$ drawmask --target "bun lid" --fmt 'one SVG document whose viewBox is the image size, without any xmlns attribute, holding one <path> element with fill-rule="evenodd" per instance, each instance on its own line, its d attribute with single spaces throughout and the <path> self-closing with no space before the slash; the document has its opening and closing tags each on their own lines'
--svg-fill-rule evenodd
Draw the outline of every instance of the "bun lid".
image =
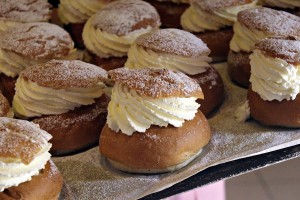
<svg viewBox="0 0 300 200">
<path fill-rule="evenodd" d="M 194 80 L 183 73 L 170 70 L 166 69 L 156 69 L 152 68 L 136 69 L 119 68 L 108 72 L 111 78 L 115 81 L 125 85 L 129 88 L 136 91 L 139 95 L 154 98 L 180 97 L 186 98 L 193 97 L 199 98 L 203 99 L 204 95 L 198 83 Z"/>
</svg>

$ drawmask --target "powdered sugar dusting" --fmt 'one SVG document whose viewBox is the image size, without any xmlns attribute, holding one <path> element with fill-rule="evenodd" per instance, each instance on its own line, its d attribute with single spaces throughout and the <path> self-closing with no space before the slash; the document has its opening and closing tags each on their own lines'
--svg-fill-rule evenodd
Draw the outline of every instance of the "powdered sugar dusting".
<svg viewBox="0 0 300 200">
<path fill-rule="evenodd" d="M 285 129 L 264 127 L 253 121 L 249 121 L 245 123 L 239 123 L 235 121 L 234 114 L 234 110 L 238 107 L 240 103 L 245 101 L 247 90 L 234 85 L 230 80 L 227 74 L 227 70 L 224 65 L 219 65 L 220 73 L 224 81 L 226 88 L 227 97 L 224 103 L 216 115 L 209 120 L 213 134 L 210 144 L 204 148 L 201 154 L 189 165 L 181 170 L 171 173 L 156 175 L 148 175 L 126 174 L 113 169 L 99 153 L 98 147 L 77 155 L 53 159 L 63 175 L 67 190 L 63 190 L 62 196 L 66 199 L 69 197 L 76 197 L 76 199 L 90 200 L 97 199 L 138 199 L 146 195 L 170 186 L 191 176 L 196 173 L 214 165 L 232 160 L 268 149 L 275 146 L 289 142 L 296 141 L 299 143 L 300 135 L 299 131 L 292 129 Z"/>
<path fill-rule="evenodd" d="M 205 11 L 211 12 L 218 11 L 218 10 L 233 6 L 243 5 L 245 4 L 249 4 L 253 2 L 253 0 L 191 0 L 191 3 L 194 4 L 198 4 L 201 9 Z"/>
<path fill-rule="evenodd" d="M 7 115 L 7 114 L 10 110 L 10 105 L 8 101 L 3 95 L 3 94 L 0 93 L 0 117 L 3 117 Z"/>
<path fill-rule="evenodd" d="M 4 20 L 22 22 L 38 22 L 47 21 L 50 19 L 51 13 L 51 9 L 50 11 L 51 6 L 48 2 L 47 0 L 4 0 L 0 1 L 0 19 Z"/>
<path fill-rule="evenodd" d="M 194 35 L 186 31 L 181 30 L 177 29 L 173 29 L 162 29 L 153 31 L 149 33 L 143 35 L 137 38 L 136 43 L 141 46 L 148 48 L 155 51 L 168 53 L 182 56 L 191 57 L 197 57 L 210 54 L 210 51 L 206 44 L 200 39 Z"/>
<path fill-rule="evenodd" d="M 25 70 L 20 73 L 20 77 L 24 78 L 26 80 L 28 79 L 37 84 L 44 87 L 48 87 L 56 89 L 67 88 L 89 88 L 94 87 L 103 82 L 107 79 L 107 72 L 103 69 L 94 65 L 90 64 L 77 60 L 67 61 L 69 60 L 52 60 L 46 63 L 41 64 L 26 68 Z"/>
<path fill-rule="evenodd" d="M 153 6 L 146 2 L 138 0 L 119 0 L 109 4 L 98 12 L 94 18 L 95 20 L 92 22 L 95 28 L 99 28 L 103 31 L 120 36 L 125 35 L 135 30 L 138 30 L 143 28 L 147 28 L 148 26 L 155 27 L 160 27 L 160 19 L 159 15 Z"/>
<path fill-rule="evenodd" d="M 286 37 L 268 38 L 263 40 L 256 44 L 256 48 L 260 49 L 263 53 L 264 54 L 273 57 L 275 57 L 283 59 L 287 62 L 292 64 L 296 64 L 296 65 L 300 64 L 300 38 L 289 36 L 290 37 Z"/>
<path fill-rule="evenodd" d="M 135 69 L 120 68 L 108 72 L 112 79 L 115 81 L 121 82 L 121 84 L 124 84 L 131 89 L 135 90 L 139 95 L 144 96 L 148 96 L 154 98 L 177 97 L 197 97 L 202 98 L 203 96 L 202 90 L 197 82 L 186 75 L 180 72 L 173 71 L 166 69 L 153 69 L 155 68 Z"/>
<path fill-rule="evenodd" d="M 0 40 L 0 48 L 8 51 L 12 51 L 22 56 L 37 60 L 38 59 L 50 59 L 63 57 L 68 55 L 70 51 L 74 48 L 74 44 L 69 34 L 65 30 L 58 26 L 53 24 L 41 22 L 34 23 L 26 23 L 18 26 L 14 28 L 10 29 L 1 35 Z"/>
<path fill-rule="evenodd" d="M 257 29 L 261 31 L 265 31 L 272 34 L 273 35 L 291 35 L 300 36 L 300 17 L 291 14 L 283 11 L 277 11 L 269 8 L 265 8 L 261 7 L 262 8 L 257 8 L 245 10 L 238 13 L 238 21 L 242 24 L 248 27 L 248 28 Z"/>
<path fill-rule="evenodd" d="M 46 146 L 51 137 L 48 133 L 38 128 L 38 126 L 30 122 L 23 120 L 18 120 L 4 117 L 0 117 L 0 160 L 3 162 L 14 160 L 20 160 L 27 165 L 29 163 L 41 152 L 39 151 Z"/>
</svg>

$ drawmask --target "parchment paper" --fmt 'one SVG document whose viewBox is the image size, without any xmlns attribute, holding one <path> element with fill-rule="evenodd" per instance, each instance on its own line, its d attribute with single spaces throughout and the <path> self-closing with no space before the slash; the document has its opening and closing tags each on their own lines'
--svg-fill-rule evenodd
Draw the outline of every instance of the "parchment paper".
<svg viewBox="0 0 300 200">
<path fill-rule="evenodd" d="M 223 104 L 215 114 L 209 120 L 213 134 L 210 144 L 205 147 L 199 157 L 186 167 L 180 170 L 175 172 L 157 175 L 145 175 L 127 174 L 114 170 L 99 153 L 98 147 L 94 148 L 82 153 L 73 156 L 52 158 L 63 175 L 65 184 L 61 194 L 61 199 L 78 199 L 83 200 L 104 199 L 136 199 L 171 186 L 211 166 L 237 159 L 271 151 L 300 143 L 300 132 L 298 129 L 272 128 L 262 126 L 253 120 L 242 123 L 235 120 L 234 115 L 235 109 L 246 100 L 246 90 L 234 85 L 229 79 L 226 69 L 226 64 L 221 64 L 214 66 L 219 70 L 225 84 L 226 94 L 226 98 Z"/>
</svg>

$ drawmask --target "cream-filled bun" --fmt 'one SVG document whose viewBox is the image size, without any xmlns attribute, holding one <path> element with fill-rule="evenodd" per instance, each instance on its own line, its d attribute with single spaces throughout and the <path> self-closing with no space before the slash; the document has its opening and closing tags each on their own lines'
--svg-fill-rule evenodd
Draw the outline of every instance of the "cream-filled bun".
<svg viewBox="0 0 300 200">
<path fill-rule="evenodd" d="M 0 93 L 0 117 L 8 117 L 13 118 L 14 115 L 13 110 L 12 110 L 8 101 L 3 95 L 4 94 Z"/>
<path fill-rule="evenodd" d="M 35 124 L 31 122 L 3 117 L 0 117 L 0 173 L 0 197 L 2 200 L 21 199 L 19 198 L 31 200 L 36 199 L 37 196 L 42 199 L 48 200 L 57 199 L 62 187 L 62 178 L 56 167 L 50 159 L 50 155 L 49 151 L 51 147 L 49 140 L 51 139 L 51 135 L 41 129 Z"/>
<path fill-rule="evenodd" d="M 108 107 L 108 112 L 107 123 L 101 132 L 99 145 L 101 154 L 106 157 L 113 166 L 124 171 L 136 173 L 154 173 L 172 171 L 183 167 L 200 154 L 202 148 L 209 142 L 211 135 L 209 124 L 203 114 L 198 109 L 200 105 L 195 101 L 199 98 L 203 98 L 203 94 L 201 89 L 197 82 L 182 73 L 166 69 L 134 69 L 120 68 L 109 72 L 110 76 L 115 82 L 112 92 L 111 100 Z"/>
<path fill-rule="evenodd" d="M 86 48 L 95 55 L 100 58 L 104 58 L 106 59 L 114 57 L 126 57 L 130 46 L 135 40 L 139 36 L 159 27 L 160 25 L 160 18 L 155 8 L 146 2 L 138 0 L 119 0 L 111 3 L 91 17 L 86 24 L 83 31 L 83 38 Z M 96 64 L 101 66 L 101 63 L 94 63 Z M 124 64 L 123 62 L 120 67 Z"/>
<path fill-rule="evenodd" d="M 41 63 L 44 63 L 52 59 L 76 59 L 77 57 L 76 49 L 74 49 L 74 44 L 69 34 L 65 30 L 58 26 L 53 24 L 41 22 L 34 23 L 30 23 L 22 24 L 14 28 L 10 29 L 1 35 L 0 40 L 0 72 L 4 74 L 9 77 L 15 77 L 19 75 L 21 71 L 25 69 L 26 67 Z"/>
<path fill-rule="evenodd" d="M 251 71 L 251 75 L 250 80 L 251 84 L 251 88 L 249 88 L 248 97 L 251 116 L 258 121 L 263 124 L 277 126 L 296 127 L 300 127 L 300 111 L 299 107 L 300 103 L 300 99 L 299 95 L 300 91 L 300 72 L 299 68 L 300 64 L 300 42 L 299 38 L 291 37 L 277 37 L 265 39 L 257 43 L 253 52 L 250 57 Z"/>
<path fill-rule="evenodd" d="M 220 0 L 191 0 L 191 6 L 185 11 L 181 17 L 181 24 L 183 29 L 194 33 L 198 37 L 200 38 L 207 44 L 211 51 L 211 56 L 214 62 L 226 61 L 227 56 L 229 51 L 229 47 L 230 41 L 233 36 L 233 32 L 231 26 L 235 23 L 237 19 L 237 15 L 240 11 L 251 8 L 256 7 L 257 0 L 232 0 L 228 1 Z"/>
<path fill-rule="evenodd" d="M 128 53 L 128 59 L 124 66 L 131 69 L 152 68 L 162 69 L 164 68 L 182 72 L 196 80 L 203 90 L 204 96 L 204 100 L 198 100 L 201 105 L 200 110 L 206 115 L 208 114 L 222 102 L 224 97 L 224 87 L 222 79 L 216 70 L 210 65 L 211 59 L 209 56 L 210 51 L 205 43 L 191 33 L 177 29 L 159 29 L 161 30 L 156 30 L 138 37 L 135 43 L 131 47 Z"/>
<path fill-rule="evenodd" d="M 84 23 L 94 14 L 99 10 L 103 8 L 105 5 L 114 0 L 83 0 L 85 1 L 79 0 L 60 0 L 59 6 L 58 9 L 58 15 L 61 21 L 65 24 L 79 24 Z"/>
<path fill-rule="evenodd" d="M 238 15 L 238 20 L 234 26 L 234 35 L 230 43 L 230 48 L 231 50 L 228 57 L 228 71 L 230 76 L 233 81 L 242 86 L 247 88 L 250 84 L 249 80 L 250 76 L 250 63 L 249 57 L 254 48 L 255 44 L 259 41 L 265 38 L 275 36 L 287 36 L 289 35 L 300 36 L 300 17 L 293 15 L 283 11 L 279 11 L 268 8 L 262 8 L 258 8 L 241 11 Z"/>
<path fill-rule="evenodd" d="M 22 23 L 35 22 L 48 22 L 51 16 L 51 9 L 50 11 L 51 6 L 48 2 L 47 0 L 10 0 L 8 1 L 0 1 L 0 32 L 9 29 L 9 28 L 21 25 Z"/>
<path fill-rule="evenodd" d="M 106 90 L 105 82 L 107 78 L 107 72 L 99 67 L 77 60 L 70 61 L 64 60 L 53 60 L 46 63 L 30 67 L 21 72 L 16 84 L 16 93 L 13 100 L 13 109 L 16 115 L 20 118 L 33 118 L 35 123 L 38 123 L 43 129 L 52 134 L 53 138 L 51 142 L 53 145 L 51 152 L 57 155 L 73 152 L 87 147 L 97 143 L 101 129 L 101 124 L 104 125 L 107 111 L 107 105 L 108 101 L 105 94 Z"/>
</svg>

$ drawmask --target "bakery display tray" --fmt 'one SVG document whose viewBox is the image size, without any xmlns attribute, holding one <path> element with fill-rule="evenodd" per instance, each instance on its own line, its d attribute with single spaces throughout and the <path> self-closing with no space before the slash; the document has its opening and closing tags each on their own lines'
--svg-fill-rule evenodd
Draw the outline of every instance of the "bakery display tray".
<svg viewBox="0 0 300 200">
<path fill-rule="evenodd" d="M 149 199 L 157 199 L 162 198 L 219 180 L 237 175 L 253 169 L 263 167 L 273 163 L 279 162 L 299 155 L 300 147 L 300 131 L 296 129 L 265 127 L 250 119 L 246 123 L 237 122 L 234 116 L 235 111 L 239 106 L 245 102 L 247 90 L 241 88 L 233 84 L 229 79 L 226 68 L 226 64 L 219 64 L 214 66 L 219 70 L 225 84 L 226 96 L 222 106 L 209 119 L 213 135 L 211 141 L 203 150 L 199 157 L 183 169 L 170 173 L 150 175 L 127 174 L 113 169 L 99 153 L 98 146 L 87 151 L 71 156 L 52 158 L 61 172 L 64 178 L 64 186 L 59 199 L 78 199 L 83 200 L 104 199 L 136 199 L 140 198 Z"/>
</svg>

